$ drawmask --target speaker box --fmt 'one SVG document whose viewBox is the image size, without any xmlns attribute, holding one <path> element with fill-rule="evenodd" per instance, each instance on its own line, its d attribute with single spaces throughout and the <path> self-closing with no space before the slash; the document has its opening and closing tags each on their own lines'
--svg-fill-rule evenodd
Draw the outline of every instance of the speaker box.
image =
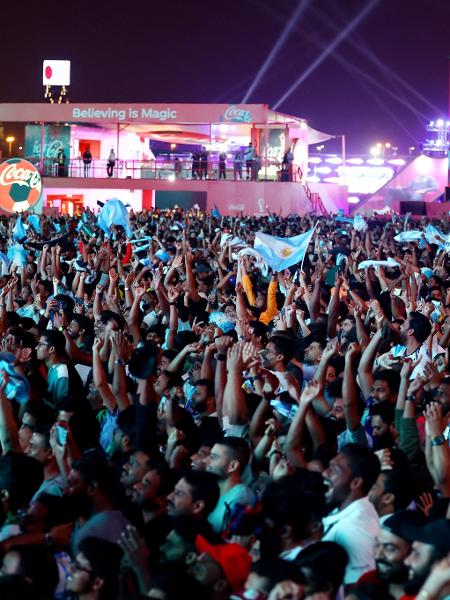
<svg viewBox="0 0 450 600">
<path fill-rule="evenodd" d="M 426 216 L 426 206 L 425 202 L 417 201 L 400 201 L 400 214 L 403 215 L 410 213 L 414 215 Z"/>
</svg>

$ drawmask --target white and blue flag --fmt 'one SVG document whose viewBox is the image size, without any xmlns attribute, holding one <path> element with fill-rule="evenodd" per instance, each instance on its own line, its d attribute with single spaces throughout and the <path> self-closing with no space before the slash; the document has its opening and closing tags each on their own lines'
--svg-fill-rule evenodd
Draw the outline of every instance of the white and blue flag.
<svg viewBox="0 0 450 600">
<path fill-rule="evenodd" d="M 26 231 L 23 224 L 20 216 L 16 219 L 16 223 L 12 231 L 12 236 L 13 240 L 18 240 L 18 241 L 22 240 L 27 237 Z"/>
<path fill-rule="evenodd" d="M 119 225 L 123 227 L 128 237 L 131 237 L 132 233 L 127 210 L 122 201 L 116 198 L 114 198 L 107 201 L 98 214 L 97 222 L 99 227 L 104 231 L 107 236 L 110 236 L 110 229 L 112 225 Z"/>
<path fill-rule="evenodd" d="M 281 271 L 303 261 L 315 229 L 313 228 L 304 233 L 290 238 L 283 238 L 258 232 L 255 235 L 254 249 L 260 254 L 271 268 L 276 271 Z"/>
</svg>

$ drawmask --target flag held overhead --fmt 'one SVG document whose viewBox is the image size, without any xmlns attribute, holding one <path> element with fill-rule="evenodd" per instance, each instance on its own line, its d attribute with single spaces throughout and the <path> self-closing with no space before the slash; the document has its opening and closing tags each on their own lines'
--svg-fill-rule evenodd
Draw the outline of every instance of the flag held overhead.
<svg viewBox="0 0 450 600">
<path fill-rule="evenodd" d="M 260 254 L 271 268 L 276 271 L 280 271 L 303 261 L 315 228 L 313 228 L 302 234 L 289 238 L 283 238 L 258 232 L 255 235 L 254 249 Z"/>
</svg>

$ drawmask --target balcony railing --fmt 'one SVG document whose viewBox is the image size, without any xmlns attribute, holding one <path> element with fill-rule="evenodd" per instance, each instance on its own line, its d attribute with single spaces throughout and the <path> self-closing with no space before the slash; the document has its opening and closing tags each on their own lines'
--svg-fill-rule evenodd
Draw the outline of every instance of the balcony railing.
<svg viewBox="0 0 450 600">
<path fill-rule="evenodd" d="M 72 158 L 63 165 L 59 165 L 56 159 L 46 158 L 41 164 L 40 157 L 28 157 L 27 159 L 35 165 L 44 177 L 103 178 L 134 179 L 165 180 L 199 180 L 286 181 L 301 182 L 301 168 L 294 164 L 286 165 L 272 161 L 259 161 L 248 164 L 243 162 L 240 167 L 231 160 L 225 161 L 225 168 L 221 167 L 218 160 L 213 159 L 205 163 L 194 163 L 189 159 L 178 160 L 158 157 L 154 160 L 127 160 L 117 159 L 113 165 L 106 159 L 93 159 L 89 165 L 85 164 L 81 158 Z"/>
</svg>

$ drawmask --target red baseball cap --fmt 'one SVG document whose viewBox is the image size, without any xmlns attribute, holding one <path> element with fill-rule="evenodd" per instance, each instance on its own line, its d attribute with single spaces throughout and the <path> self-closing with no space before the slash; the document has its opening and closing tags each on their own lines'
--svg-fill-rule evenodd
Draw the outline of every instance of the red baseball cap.
<svg viewBox="0 0 450 600">
<path fill-rule="evenodd" d="M 212 545 L 207 542 L 203 536 L 197 535 L 195 543 L 196 549 L 198 553 L 206 552 L 220 565 L 225 576 L 232 589 L 236 591 L 242 589 L 246 581 L 249 574 L 252 561 L 250 554 L 239 544 L 235 543 L 227 543 L 216 545 Z"/>
</svg>

